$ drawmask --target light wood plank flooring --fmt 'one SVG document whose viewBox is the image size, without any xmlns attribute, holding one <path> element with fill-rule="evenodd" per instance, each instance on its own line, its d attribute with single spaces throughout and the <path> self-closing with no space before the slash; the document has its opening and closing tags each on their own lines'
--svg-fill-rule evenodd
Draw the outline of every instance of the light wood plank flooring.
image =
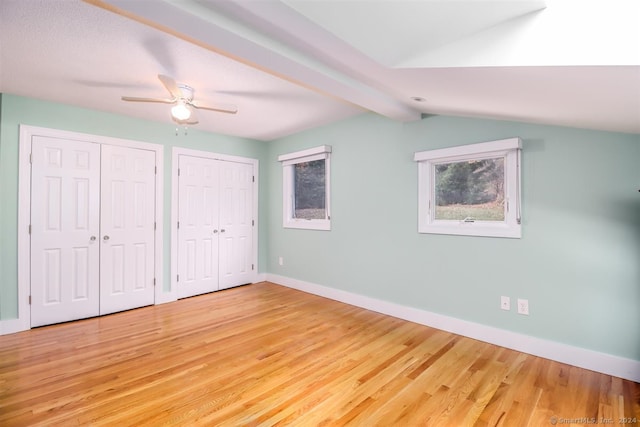
<svg viewBox="0 0 640 427">
<path fill-rule="evenodd" d="M 554 416 L 558 425 L 586 425 L 591 418 L 612 420 L 612 425 L 621 425 L 622 418 L 640 417 L 640 384 L 542 359 L 272 284 L 260 283 L 161 305 L 65 324 L 50 326 L 0 337 L 0 426 L 143 425 L 217 426 L 264 425 L 327 426 L 331 425 L 376 426 L 551 426 Z"/>
</svg>

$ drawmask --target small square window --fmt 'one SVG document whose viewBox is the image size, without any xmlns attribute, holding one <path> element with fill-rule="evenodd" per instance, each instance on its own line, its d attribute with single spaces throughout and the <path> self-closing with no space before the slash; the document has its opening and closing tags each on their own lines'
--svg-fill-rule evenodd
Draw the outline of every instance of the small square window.
<svg viewBox="0 0 640 427">
<path fill-rule="evenodd" d="M 520 238 L 521 234 L 520 201 L 520 157 L 521 141 L 517 138 L 415 153 L 415 158 L 419 167 L 419 232 L 424 233 L 449 234 Z"/>
<path fill-rule="evenodd" d="M 322 146 L 302 151 L 278 156 L 283 166 L 283 228 L 298 228 L 320 230 L 330 230 L 329 196 L 330 184 L 329 174 L 331 146 Z"/>
</svg>

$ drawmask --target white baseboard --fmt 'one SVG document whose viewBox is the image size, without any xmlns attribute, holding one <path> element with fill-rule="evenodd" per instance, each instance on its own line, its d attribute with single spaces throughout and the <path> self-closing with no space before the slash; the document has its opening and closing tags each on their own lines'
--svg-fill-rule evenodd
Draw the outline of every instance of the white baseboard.
<svg viewBox="0 0 640 427">
<path fill-rule="evenodd" d="M 167 292 L 163 292 L 157 293 L 155 297 L 155 301 L 154 305 L 157 305 L 164 304 L 177 301 L 177 293 L 174 291 L 169 291 Z"/>
<path fill-rule="evenodd" d="M 640 382 L 640 361 L 608 354 L 547 340 L 447 316 L 353 293 L 288 277 L 266 273 L 266 280 L 281 285 L 395 317 L 471 338 L 536 356 L 622 378 L 636 382 Z"/>
<path fill-rule="evenodd" d="M 25 325 L 22 319 L 9 319 L 0 321 L 0 335 L 10 334 L 23 331 L 29 329 L 29 325 Z"/>
</svg>

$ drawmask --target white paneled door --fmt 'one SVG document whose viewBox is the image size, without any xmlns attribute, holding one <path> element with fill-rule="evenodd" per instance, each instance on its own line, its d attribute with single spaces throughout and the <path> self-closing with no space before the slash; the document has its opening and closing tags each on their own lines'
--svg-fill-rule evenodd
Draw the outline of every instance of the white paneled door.
<svg viewBox="0 0 640 427">
<path fill-rule="evenodd" d="M 179 155 L 178 196 L 178 299 L 218 290 L 251 282 L 253 243 L 252 221 L 253 209 L 253 166 L 249 164 L 193 156 Z"/>
<path fill-rule="evenodd" d="M 179 210 L 178 270 L 179 274 L 178 299 L 218 290 L 218 224 L 219 220 L 218 207 L 219 191 L 218 162 L 204 158 L 188 156 L 179 156 L 179 194 L 178 198 Z"/>
<path fill-rule="evenodd" d="M 154 300 L 155 155 L 152 151 L 87 142 L 37 136 L 32 139 L 31 241 L 31 327 L 106 314 L 152 304 Z"/>
<path fill-rule="evenodd" d="M 101 250 L 100 275 L 100 315 L 154 304 L 154 265 L 155 181 L 155 152 L 133 148 L 102 145 L 100 242 Z"/>
<path fill-rule="evenodd" d="M 253 241 L 252 236 L 253 170 L 252 165 L 248 164 L 231 162 L 220 162 L 220 255 L 219 259 L 220 277 L 219 290 L 251 282 L 252 268 L 252 257 Z"/>
<path fill-rule="evenodd" d="M 63 140 L 52 138 L 34 137 L 32 144 L 32 178 L 31 201 L 32 206 L 31 235 L 31 326 L 37 326 L 99 315 L 99 249 L 100 169 L 100 144 Z"/>
</svg>

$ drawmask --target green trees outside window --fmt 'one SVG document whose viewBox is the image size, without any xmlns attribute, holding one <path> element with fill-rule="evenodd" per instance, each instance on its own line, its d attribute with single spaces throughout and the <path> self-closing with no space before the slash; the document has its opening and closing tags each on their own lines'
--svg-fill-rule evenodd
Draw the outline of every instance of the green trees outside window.
<svg viewBox="0 0 640 427">
<path fill-rule="evenodd" d="M 504 221 L 505 217 L 504 206 L 504 157 L 496 158 L 464 161 L 438 164 L 435 165 L 435 181 L 436 199 L 435 220 L 459 220 Z"/>
</svg>

